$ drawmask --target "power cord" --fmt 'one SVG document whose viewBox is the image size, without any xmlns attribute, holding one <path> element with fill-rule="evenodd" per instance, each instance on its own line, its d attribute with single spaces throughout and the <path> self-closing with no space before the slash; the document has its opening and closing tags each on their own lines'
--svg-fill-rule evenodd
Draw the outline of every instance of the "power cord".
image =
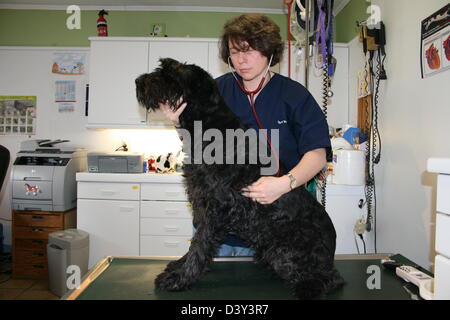
<svg viewBox="0 0 450 320">
<path fill-rule="evenodd" d="M 128 150 L 128 149 L 127 145 L 124 141 L 121 146 L 114 151 L 123 151 L 127 152 Z"/>
</svg>

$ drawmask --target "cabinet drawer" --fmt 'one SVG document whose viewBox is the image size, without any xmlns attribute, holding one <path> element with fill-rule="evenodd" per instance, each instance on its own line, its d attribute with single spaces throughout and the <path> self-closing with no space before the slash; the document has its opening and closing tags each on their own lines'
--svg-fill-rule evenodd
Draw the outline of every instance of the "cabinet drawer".
<svg viewBox="0 0 450 320">
<path fill-rule="evenodd" d="M 14 237 L 17 239 L 41 239 L 48 240 L 48 234 L 53 233 L 51 232 L 60 231 L 64 229 L 62 228 L 57 228 L 35 227 L 15 227 L 14 230 Z"/>
<path fill-rule="evenodd" d="M 175 219 L 153 218 L 142 218 L 140 224 L 140 235 L 171 235 L 192 236 L 193 232 L 193 227 L 191 219 Z"/>
<path fill-rule="evenodd" d="M 63 227 L 63 216 L 61 215 L 34 214 L 33 214 L 15 213 L 14 220 L 14 226 L 25 226 L 54 227 Z"/>
<path fill-rule="evenodd" d="M 434 276 L 435 280 L 434 289 L 434 299 L 439 300 L 450 300 L 450 285 L 449 287 L 450 279 L 450 259 L 440 255 L 436 255 L 435 260 L 435 272 Z"/>
<path fill-rule="evenodd" d="M 441 175 L 438 175 L 437 188 L 437 211 L 448 214 L 450 215 L 450 175 L 443 174 L 439 174 Z"/>
<path fill-rule="evenodd" d="M 29 250 L 46 250 L 46 246 L 49 240 L 45 239 L 16 239 L 15 242 L 15 249 L 18 250 L 24 250 L 22 249 Z"/>
<path fill-rule="evenodd" d="M 140 256 L 183 256 L 189 249 L 191 237 L 183 236 L 141 236 L 140 241 Z"/>
<path fill-rule="evenodd" d="M 15 253 L 15 262 L 19 264 L 46 264 L 47 262 L 47 255 L 46 250 L 16 250 Z"/>
<path fill-rule="evenodd" d="M 145 183 L 141 185 L 142 190 L 141 191 L 141 200 L 168 200 L 183 201 L 187 201 L 187 196 L 185 190 L 184 184 L 166 183 Z"/>
<path fill-rule="evenodd" d="M 43 278 L 47 278 L 48 276 L 48 268 L 46 263 L 35 263 L 33 264 L 13 264 L 13 276 L 16 277 Z"/>
<path fill-rule="evenodd" d="M 78 199 L 85 199 L 126 200 L 139 200 L 139 184 L 127 183 L 112 183 L 90 182 L 78 182 Z"/>
<path fill-rule="evenodd" d="M 436 227 L 435 248 L 436 252 L 442 255 L 450 258 L 450 215 L 440 213 L 436 213 Z"/>
<path fill-rule="evenodd" d="M 191 219 L 192 217 L 191 209 L 192 205 L 187 202 L 163 201 L 141 201 L 141 217 L 166 218 L 187 218 Z"/>
</svg>

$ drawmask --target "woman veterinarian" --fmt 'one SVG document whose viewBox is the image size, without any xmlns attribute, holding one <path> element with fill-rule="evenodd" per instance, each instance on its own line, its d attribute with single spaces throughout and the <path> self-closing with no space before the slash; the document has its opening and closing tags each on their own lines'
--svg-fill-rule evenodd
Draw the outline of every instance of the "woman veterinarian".
<svg viewBox="0 0 450 320">
<path fill-rule="evenodd" d="M 261 127 L 268 130 L 279 129 L 279 161 L 290 173 L 279 177 L 264 176 L 243 190 L 243 194 L 262 204 L 270 204 L 293 188 L 303 185 L 315 176 L 326 165 L 326 155 L 331 149 L 327 122 L 320 108 L 310 93 L 299 83 L 279 74 L 270 71 L 269 67 L 277 64 L 281 59 L 284 47 L 279 28 L 272 20 L 262 14 L 244 14 L 226 22 L 220 44 L 220 53 L 222 60 L 235 70 L 216 79 L 220 91 L 227 104 L 232 110 L 246 125 L 257 130 Z M 217 256 L 246 256 L 254 254 L 242 240 L 232 235 L 228 235 L 218 252 Z M 172 112 L 167 104 L 160 107 L 168 118 L 177 126 L 179 116 L 186 106 L 185 102 L 176 112 Z"/>
</svg>

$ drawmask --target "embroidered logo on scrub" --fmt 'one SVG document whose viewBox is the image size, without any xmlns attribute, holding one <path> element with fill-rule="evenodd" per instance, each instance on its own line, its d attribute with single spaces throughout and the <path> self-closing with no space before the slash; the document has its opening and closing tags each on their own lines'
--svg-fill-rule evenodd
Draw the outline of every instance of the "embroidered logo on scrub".
<svg viewBox="0 0 450 320">
<path fill-rule="evenodd" d="M 278 120 L 278 124 L 287 124 L 287 120 Z"/>
</svg>

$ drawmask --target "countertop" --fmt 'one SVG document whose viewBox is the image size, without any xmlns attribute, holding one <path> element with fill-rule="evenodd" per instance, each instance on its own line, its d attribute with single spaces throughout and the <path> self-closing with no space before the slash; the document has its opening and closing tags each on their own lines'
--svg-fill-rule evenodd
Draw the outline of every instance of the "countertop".
<svg viewBox="0 0 450 320">
<path fill-rule="evenodd" d="M 429 158 L 427 162 L 427 170 L 430 172 L 437 173 L 450 174 L 450 158 L 441 158 L 435 157 L 437 158 Z"/>
<path fill-rule="evenodd" d="M 182 173 L 175 172 L 175 173 L 158 174 L 156 173 L 132 173 L 128 174 L 120 173 L 100 173 L 78 172 L 76 175 L 76 181 L 81 182 L 113 182 L 136 183 L 183 183 L 183 178 Z"/>
</svg>

